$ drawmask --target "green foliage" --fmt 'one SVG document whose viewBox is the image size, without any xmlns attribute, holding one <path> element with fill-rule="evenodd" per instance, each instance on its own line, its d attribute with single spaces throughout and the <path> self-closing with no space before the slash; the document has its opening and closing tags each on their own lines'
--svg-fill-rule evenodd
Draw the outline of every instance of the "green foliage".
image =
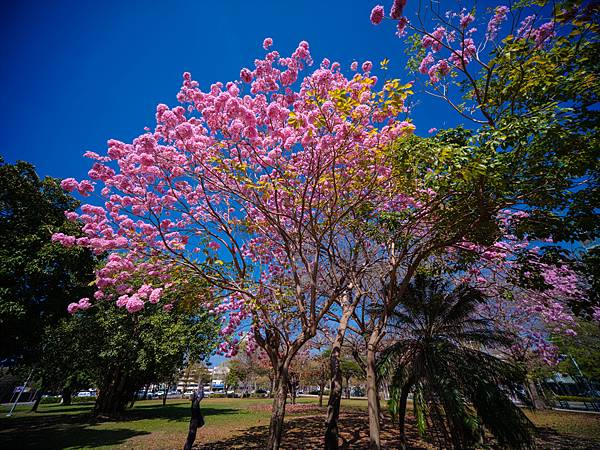
<svg viewBox="0 0 600 450">
<path fill-rule="evenodd" d="M 419 432 L 424 433 L 429 421 L 442 434 L 444 447 L 471 448 L 479 441 L 483 427 L 487 428 L 501 444 L 516 448 L 529 448 L 532 443 L 530 422 L 508 396 L 509 392 L 516 393 L 517 383 L 522 382 L 525 374 L 516 366 L 500 359 L 481 349 L 511 344 L 509 338 L 494 331 L 488 322 L 474 316 L 477 305 L 484 300 L 479 292 L 463 285 L 452 289 L 439 279 L 418 273 L 393 316 L 390 331 L 395 333 L 396 341 L 381 352 L 378 365 L 381 376 L 389 381 L 392 388 L 391 409 L 398 413 L 399 391 L 405 387 L 414 387 L 413 406 Z"/>
<path fill-rule="evenodd" d="M 559 365 L 558 370 L 563 373 L 568 373 L 572 375 L 579 375 L 578 371 L 574 365 L 571 357 L 575 358 L 578 365 L 583 374 L 588 378 L 600 381 L 600 328 L 596 322 L 579 319 L 575 329 L 577 336 L 563 336 L 557 337 L 553 340 L 558 346 L 561 354 L 568 356 Z"/>
<path fill-rule="evenodd" d="M 32 164 L 20 161 L 13 165 L 7 164 L 0 158 L 0 330 L 0 360 L 27 363 L 35 362 L 40 351 L 41 330 L 65 316 L 68 303 L 91 294 L 89 284 L 93 279 L 95 260 L 89 251 L 81 248 L 66 248 L 59 244 L 51 243 L 52 232 L 62 232 L 74 235 L 79 235 L 79 225 L 66 220 L 64 210 L 74 210 L 79 203 L 60 188 L 59 180 L 48 177 L 42 180 L 37 175 Z"/>
<path fill-rule="evenodd" d="M 122 388 L 117 394 L 121 409 L 132 394 L 144 384 L 171 381 L 188 362 L 207 357 L 216 347 L 218 335 L 218 324 L 215 318 L 199 308 L 190 313 L 185 302 L 168 313 L 160 304 L 154 305 L 147 303 L 144 310 L 132 315 L 122 308 L 118 308 L 112 301 L 102 301 L 91 308 L 61 321 L 57 326 L 47 328 L 44 338 L 44 351 L 40 371 L 45 384 L 55 389 L 69 388 L 75 390 L 81 387 L 92 385 L 99 387 L 101 396 L 121 384 Z M 176 292 L 171 294 L 176 296 L 182 294 Z"/>
<path fill-rule="evenodd" d="M 555 241 L 585 241 L 600 237 L 600 222 L 597 217 L 600 194 L 599 158 L 600 150 L 600 112 L 598 108 L 600 97 L 600 45 L 597 7 L 583 7 L 579 13 L 573 13 L 578 2 L 536 2 L 526 1 L 512 7 L 513 14 L 524 17 L 532 12 L 526 8 L 538 3 L 545 8 L 543 14 L 553 15 L 556 35 L 541 47 L 531 39 L 521 39 L 514 33 L 504 38 L 491 52 L 485 64 L 470 63 L 463 72 L 457 71 L 449 83 L 449 92 L 455 90 L 463 96 L 461 104 L 457 99 L 453 103 L 461 116 L 470 118 L 474 115 L 483 119 L 469 137 L 460 131 L 464 138 L 458 145 L 471 148 L 473 157 L 468 165 L 470 175 L 482 175 L 481 179 L 496 205 L 526 205 L 533 215 L 522 224 L 520 232 L 539 238 L 553 237 Z M 418 33 L 409 38 L 410 69 L 415 71 L 424 54 Z M 445 138 L 454 130 L 443 132 Z"/>
</svg>

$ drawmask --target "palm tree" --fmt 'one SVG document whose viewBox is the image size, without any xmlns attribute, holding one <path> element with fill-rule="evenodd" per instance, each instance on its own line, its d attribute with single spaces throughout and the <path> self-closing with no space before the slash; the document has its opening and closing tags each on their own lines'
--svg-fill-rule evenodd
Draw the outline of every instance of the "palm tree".
<svg viewBox="0 0 600 450">
<path fill-rule="evenodd" d="M 395 337 L 392 344 L 383 350 L 378 361 L 379 374 L 390 384 L 390 412 L 399 418 L 400 437 L 402 448 L 406 448 L 404 425 L 406 407 L 409 391 L 414 389 L 413 406 L 419 432 L 423 435 L 428 424 L 435 430 L 442 448 L 471 448 L 481 441 L 484 427 L 503 445 L 513 448 L 531 448 L 533 424 L 510 399 L 509 394 L 517 394 L 517 387 L 525 375 L 520 368 L 487 352 L 485 348 L 510 345 L 510 339 L 492 328 L 487 320 L 477 317 L 477 306 L 486 300 L 479 291 L 464 285 L 452 287 L 440 278 L 418 274 L 402 299 L 401 306 L 394 311 L 390 324 L 390 334 Z"/>
</svg>

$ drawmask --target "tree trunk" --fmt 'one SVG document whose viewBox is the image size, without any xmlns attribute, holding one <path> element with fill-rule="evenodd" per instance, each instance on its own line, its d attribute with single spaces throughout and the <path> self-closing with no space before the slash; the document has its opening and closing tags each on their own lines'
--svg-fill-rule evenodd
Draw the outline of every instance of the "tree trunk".
<svg viewBox="0 0 600 450">
<path fill-rule="evenodd" d="M 191 417 L 189 427 L 188 435 L 184 446 L 184 450 L 191 450 L 196 438 L 198 428 L 203 425 L 203 420 L 200 409 L 200 401 L 201 399 L 197 392 L 195 392 L 192 398 L 191 413 Z"/>
<path fill-rule="evenodd" d="M 325 385 L 324 384 L 320 384 L 319 387 L 319 407 L 322 407 L 323 405 L 323 399 L 324 389 Z"/>
<path fill-rule="evenodd" d="M 123 373 L 119 366 L 109 371 L 106 377 L 102 387 L 99 392 L 94 409 L 94 415 L 99 415 L 110 416 L 117 415 L 123 411 L 132 394 L 134 393 L 134 389 L 129 382 L 127 375 Z"/>
<path fill-rule="evenodd" d="M 45 391 L 42 386 L 42 388 L 37 391 L 36 394 L 34 404 L 33 404 L 31 409 L 30 412 L 37 412 L 38 408 L 42 398 L 43 392 Z"/>
<path fill-rule="evenodd" d="M 162 406 L 165 406 L 166 404 L 167 397 L 168 393 L 168 386 L 165 390 L 164 394 L 163 395 L 162 402 Z"/>
<path fill-rule="evenodd" d="M 133 408 L 133 407 L 135 403 L 138 398 L 138 390 L 140 389 L 136 389 L 136 390 L 133 395 L 129 404 L 129 409 Z"/>
<path fill-rule="evenodd" d="M 545 409 L 546 405 L 540 397 L 536 386 L 534 381 L 528 378 L 527 381 L 527 386 L 532 405 L 534 409 Z"/>
<path fill-rule="evenodd" d="M 375 350 L 370 344 L 367 349 L 367 359 L 366 363 L 367 379 L 367 390 L 368 410 L 369 426 L 370 450 L 380 450 L 381 446 L 380 441 L 380 406 L 377 385 L 376 363 L 375 356 Z"/>
<path fill-rule="evenodd" d="M 284 365 L 274 379 L 274 397 L 272 407 L 272 412 L 269 430 L 269 440 L 267 450 L 277 450 L 280 448 L 283 431 L 284 420 L 288 386 L 288 367 Z"/>
<path fill-rule="evenodd" d="M 150 385 L 151 384 L 147 384 L 145 387 L 143 398 L 143 400 L 146 400 L 147 398 L 148 393 Z"/>
<path fill-rule="evenodd" d="M 339 448 L 338 437 L 339 433 L 338 422 L 341 404 L 342 390 L 342 373 L 340 367 L 341 342 L 337 338 L 333 344 L 330 359 L 330 365 L 331 377 L 326 424 L 325 441 L 325 448 L 329 450 L 336 450 Z"/>
<path fill-rule="evenodd" d="M 345 334 L 349 319 L 354 310 L 351 304 L 347 304 L 344 309 L 338 328 L 336 336 L 332 344 L 330 359 L 330 391 L 328 403 L 325 438 L 325 448 L 329 450 L 336 450 L 339 448 L 338 437 L 339 433 L 338 426 L 338 422 L 343 392 L 342 373 L 340 363 L 341 350 L 344 340 Z"/>
<path fill-rule="evenodd" d="M 61 392 L 62 400 L 62 404 L 63 406 L 67 406 L 71 405 L 72 401 L 72 390 L 69 388 L 64 388 Z"/>
<path fill-rule="evenodd" d="M 408 395 L 412 384 L 406 383 L 402 388 L 398 412 L 399 426 L 400 442 L 400 446 L 401 450 L 406 450 L 406 444 L 407 446 L 405 431 L 405 421 L 407 401 Z"/>
<path fill-rule="evenodd" d="M 350 387 L 349 382 L 350 378 L 348 377 L 346 377 L 346 399 L 350 399 L 351 397 Z"/>
</svg>

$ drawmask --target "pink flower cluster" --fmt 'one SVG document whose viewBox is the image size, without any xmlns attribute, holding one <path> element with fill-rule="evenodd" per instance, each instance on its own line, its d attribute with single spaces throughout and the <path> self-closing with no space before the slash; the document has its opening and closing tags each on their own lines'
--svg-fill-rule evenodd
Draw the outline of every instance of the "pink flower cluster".
<svg viewBox="0 0 600 450">
<path fill-rule="evenodd" d="M 378 5 L 372 9 L 370 17 L 371 22 L 375 25 L 377 25 L 381 23 L 383 19 L 385 14 L 384 10 L 384 6 Z"/>
<path fill-rule="evenodd" d="M 214 287 L 210 298 L 225 298 L 212 312 L 223 318 L 221 353 L 232 357 L 240 341 L 234 333 L 244 326 L 254 308 L 272 308 L 282 300 L 272 295 L 291 279 L 291 267 L 297 266 L 300 248 L 309 253 L 318 246 L 305 230 L 310 221 L 322 228 L 342 221 L 360 200 L 382 208 L 389 203 L 391 169 L 383 149 L 400 136 L 412 133 L 414 126 L 399 117 L 406 111 L 401 101 L 388 102 L 393 90 L 376 91 L 377 77 L 368 75 L 372 68 L 370 60 L 362 64 L 363 73 L 346 78 L 337 63 L 324 60 L 320 66 L 298 83 L 299 73 L 313 63 L 308 43 L 302 41 L 288 58 L 270 50 L 273 41 L 268 38 L 262 43 L 268 53 L 251 68 L 242 69 L 239 81 L 212 84 L 206 92 L 185 72 L 178 98 L 180 104 L 171 108 L 161 103 L 156 109 L 156 126 L 128 143 L 110 139 L 106 156 L 87 153 L 95 162 L 87 175 L 102 187 L 98 193 L 103 206 L 83 205 L 79 213 L 67 212 L 69 219 L 83 223 L 83 238 L 57 233 L 52 239 L 65 245 L 81 245 L 99 253 L 108 253 L 106 264 L 96 271 L 96 300 L 116 298 L 117 305 L 135 314 L 147 303 L 157 303 L 169 289 L 172 270 L 199 270 Z M 63 188 L 88 190 L 88 182 L 64 181 Z M 348 99 L 349 110 L 334 93 L 340 93 Z M 322 176 L 332 172 L 336 178 Z M 249 267 L 261 268 L 254 273 Z"/>
<path fill-rule="evenodd" d="M 486 38 L 490 40 L 496 39 L 499 29 L 501 25 L 506 19 L 507 15 L 510 10 L 507 6 L 502 5 L 495 8 L 494 14 L 488 23 L 487 27 L 487 31 Z"/>
<path fill-rule="evenodd" d="M 403 16 L 404 9 L 406 5 L 407 1 L 408 0 L 394 0 L 390 13 L 390 17 L 393 19 L 398 20 Z"/>
<path fill-rule="evenodd" d="M 82 298 L 76 303 L 70 303 L 67 308 L 67 311 L 71 314 L 73 314 L 81 310 L 81 311 L 89 309 L 91 306 L 90 299 L 88 298 Z"/>
</svg>

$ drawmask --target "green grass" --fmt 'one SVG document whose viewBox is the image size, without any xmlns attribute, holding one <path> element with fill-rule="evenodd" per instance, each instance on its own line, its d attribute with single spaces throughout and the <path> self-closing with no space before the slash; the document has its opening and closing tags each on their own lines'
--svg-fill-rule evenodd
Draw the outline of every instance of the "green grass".
<svg viewBox="0 0 600 450">
<path fill-rule="evenodd" d="M 12 418 L 6 418 L 7 408 L 1 408 L 0 425 L 0 449 L 115 449 L 155 449 L 178 448 L 182 446 L 186 436 L 190 411 L 189 400 L 169 400 L 164 408 L 160 400 L 140 401 L 118 421 L 94 421 L 90 413 L 93 403 L 81 404 L 65 407 L 55 404 L 40 405 L 39 413 L 30 413 L 27 407 L 20 407 Z M 202 410 L 207 424 L 199 432 L 197 443 L 228 443 L 237 442 L 244 449 L 245 439 L 254 439 L 254 447 L 248 444 L 247 448 L 258 448 L 256 441 L 264 438 L 270 417 L 270 399 L 209 399 L 202 401 Z M 535 424 L 545 431 L 548 440 L 558 433 L 567 439 L 571 436 L 600 443 L 600 415 L 545 411 L 528 414 Z M 297 429 L 296 442 L 303 443 L 309 438 L 316 443 L 321 442 L 324 410 L 315 409 L 316 398 L 299 398 L 300 406 L 292 407 L 286 416 L 289 421 L 295 423 L 289 429 Z M 362 428 L 362 440 L 366 439 L 366 400 L 343 400 L 343 410 L 354 415 L 356 422 L 346 423 L 342 432 L 351 432 Z M 561 442 L 554 440 L 550 448 L 561 448 Z M 393 427 L 389 432 L 395 434 Z"/>
<path fill-rule="evenodd" d="M 182 443 L 187 432 L 190 413 L 188 400 L 169 400 L 163 408 L 161 400 L 151 400 L 137 403 L 132 410 L 127 412 L 122 421 L 94 421 L 90 413 L 93 404 L 81 404 L 64 407 L 56 404 L 40 405 L 39 413 L 30 413 L 27 407 L 18 408 L 14 417 L 6 418 L 4 410 L 0 421 L 0 448 L 39 449 L 74 449 L 84 448 L 105 449 L 114 448 L 126 443 L 128 448 L 159 448 L 180 447 L 172 444 L 174 439 Z M 238 429 L 242 430 L 251 426 L 268 424 L 270 415 L 268 411 L 249 410 L 252 406 L 266 403 L 261 399 L 205 399 L 202 403 L 202 409 L 206 422 L 206 429 L 216 428 L 211 435 L 224 436 L 218 429 L 231 432 Z"/>
</svg>

